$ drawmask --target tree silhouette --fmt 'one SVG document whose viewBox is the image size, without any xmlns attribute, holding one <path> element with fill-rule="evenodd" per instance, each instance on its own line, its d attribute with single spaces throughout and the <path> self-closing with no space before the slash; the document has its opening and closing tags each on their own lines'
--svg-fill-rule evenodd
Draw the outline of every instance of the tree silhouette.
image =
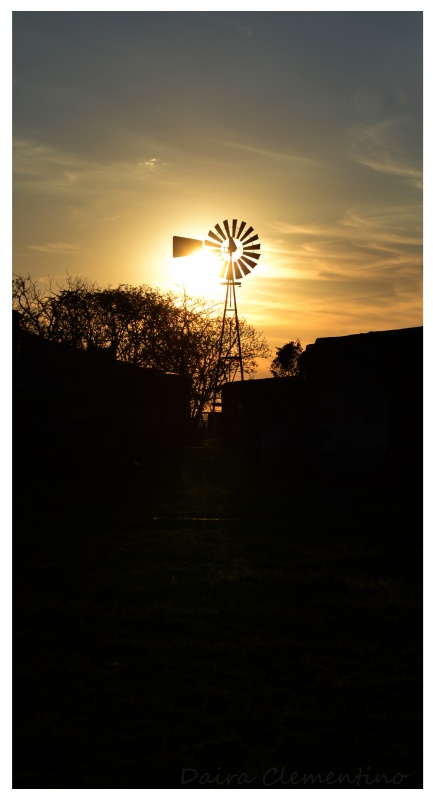
<svg viewBox="0 0 433 800">
<path fill-rule="evenodd" d="M 233 346 L 228 329 L 224 335 L 222 359 L 218 366 L 218 356 L 222 324 L 221 303 L 213 303 L 181 293 L 165 292 L 146 286 L 134 287 L 127 285 L 103 289 L 82 278 L 69 278 L 66 286 L 44 292 L 31 277 L 16 276 L 13 281 L 13 308 L 20 313 L 21 326 L 26 330 L 42 337 L 81 349 L 105 348 L 111 351 L 113 358 L 140 366 L 191 376 L 192 382 L 191 413 L 193 420 L 198 421 L 212 398 L 216 381 L 217 391 L 228 379 L 228 357 Z M 257 357 L 270 357 L 270 352 L 263 335 L 241 318 L 240 329 L 244 372 L 252 378 L 257 370 Z"/>
<path fill-rule="evenodd" d="M 299 338 L 295 341 L 290 341 L 281 347 L 276 349 L 276 355 L 270 366 L 270 370 L 273 376 L 277 378 L 284 377 L 294 377 L 299 374 L 298 359 L 303 351 Z"/>
</svg>

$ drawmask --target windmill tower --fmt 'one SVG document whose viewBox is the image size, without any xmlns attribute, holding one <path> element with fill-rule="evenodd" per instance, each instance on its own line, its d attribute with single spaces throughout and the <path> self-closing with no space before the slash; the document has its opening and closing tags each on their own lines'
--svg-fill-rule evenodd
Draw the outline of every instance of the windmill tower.
<svg viewBox="0 0 433 800">
<path fill-rule="evenodd" d="M 236 287 L 241 287 L 241 279 L 251 272 L 257 264 L 261 254 L 258 234 L 254 234 L 254 229 L 245 222 L 233 219 L 230 224 L 228 220 L 223 221 L 222 226 L 217 223 L 208 233 L 208 237 L 204 241 L 177 236 L 173 236 L 173 258 L 192 254 L 203 247 L 217 254 L 223 264 L 219 275 L 223 278 L 222 285 L 226 287 L 224 307 L 212 404 L 213 412 L 220 404 L 218 397 L 218 385 L 221 374 L 225 375 L 228 381 L 234 380 L 239 370 L 241 382 L 244 378 L 240 332 L 236 298 Z"/>
</svg>

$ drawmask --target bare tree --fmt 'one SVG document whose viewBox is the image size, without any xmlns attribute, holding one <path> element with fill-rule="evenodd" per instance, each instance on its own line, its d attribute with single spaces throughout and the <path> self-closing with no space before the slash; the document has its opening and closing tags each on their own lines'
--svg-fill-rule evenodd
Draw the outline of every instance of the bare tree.
<svg viewBox="0 0 433 800">
<path fill-rule="evenodd" d="M 103 289 L 81 278 L 69 278 L 66 286 L 42 292 L 30 277 L 15 276 L 13 283 L 13 306 L 20 314 L 21 326 L 30 332 L 51 340 L 68 344 L 80 349 L 110 348 L 117 359 L 141 366 L 187 375 L 192 379 L 191 413 L 194 420 L 199 421 L 217 386 L 217 391 L 229 378 L 227 365 L 233 343 L 226 329 L 223 344 L 223 359 L 218 360 L 222 321 L 220 303 L 214 303 L 182 293 L 162 292 L 147 286 L 134 287 L 126 285 Z M 240 330 L 244 371 L 250 378 L 256 373 L 258 357 L 269 357 L 270 352 L 263 335 L 241 319 Z"/>
</svg>

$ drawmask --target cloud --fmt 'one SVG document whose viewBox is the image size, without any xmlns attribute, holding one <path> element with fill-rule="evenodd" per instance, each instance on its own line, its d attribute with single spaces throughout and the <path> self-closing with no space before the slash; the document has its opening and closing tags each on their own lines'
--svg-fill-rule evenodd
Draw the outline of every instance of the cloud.
<svg viewBox="0 0 433 800">
<path fill-rule="evenodd" d="M 285 161 L 298 162 L 306 165 L 315 163 L 314 159 L 302 157 L 298 155 L 289 153 L 271 150 L 245 144 L 241 142 L 218 140 L 214 139 L 213 142 L 224 147 L 236 149 L 262 157 Z"/>
<path fill-rule="evenodd" d="M 27 248 L 34 251 L 47 253 L 60 254 L 76 253 L 78 250 L 78 245 L 70 243 L 62 242 L 49 242 L 45 244 L 35 244 L 27 245 Z"/>
<path fill-rule="evenodd" d="M 107 191 L 123 191 L 142 180 L 144 175 L 137 170 L 137 163 L 132 160 L 109 160 L 105 163 L 90 161 L 62 150 L 30 140 L 19 139 L 14 142 L 14 171 L 15 185 L 19 188 L 32 186 L 35 190 L 38 186 L 42 189 L 61 190 L 66 187 L 71 190 L 75 188 L 80 192 L 92 193 L 96 194 Z M 138 166 L 146 167 L 146 178 L 167 164 L 158 157 L 154 157 L 139 162 Z"/>
<path fill-rule="evenodd" d="M 165 162 L 163 162 L 158 158 L 154 157 L 150 158 L 151 159 L 140 161 L 137 165 L 141 167 L 143 166 L 151 170 L 155 170 L 155 169 L 165 165 Z"/>
<path fill-rule="evenodd" d="M 78 174 L 74 172 L 69 171 L 65 171 L 64 174 L 65 179 L 67 184 L 71 185 L 75 183 L 77 183 L 76 182 L 78 178 Z"/>
<path fill-rule="evenodd" d="M 412 140 L 418 133 L 416 125 L 410 117 L 384 120 L 366 125 L 354 127 L 350 132 L 350 142 L 348 150 L 349 157 L 354 161 L 382 174 L 394 176 L 403 179 L 418 189 L 422 189 L 422 179 L 421 152 L 417 161 L 416 156 L 416 149 Z"/>
<path fill-rule="evenodd" d="M 317 222 L 298 224 L 279 222 L 273 224 L 274 231 L 278 234 L 282 234 L 284 238 L 275 238 L 271 244 L 281 256 L 290 262 L 304 262 L 308 270 L 315 269 L 319 265 L 332 261 L 336 270 L 348 271 L 349 266 L 361 272 L 376 269 L 381 270 L 386 266 L 408 263 L 420 265 L 422 257 L 422 206 L 403 206 L 397 207 L 383 208 L 361 207 L 349 209 L 341 219 L 327 223 Z"/>
<path fill-rule="evenodd" d="M 319 335 L 343 335 L 370 330 L 381 330 L 422 324 L 422 207 L 403 204 L 389 207 L 359 206 L 350 209 L 339 219 L 296 223 L 274 222 L 267 237 L 263 237 L 263 255 L 265 260 L 263 276 L 257 297 L 257 303 L 262 303 L 262 319 L 257 307 L 258 323 L 268 331 L 271 345 L 281 346 L 281 334 L 277 340 L 278 330 L 288 330 L 287 341 L 298 335 L 303 343 L 313 341 Z"/>
<path fill-rule="evenodd" d="M 90 162 L 79 156 L 73 155 L 61 149 L 41 144 L 32 140 L 18 139 L 14 146 L 14 191 L 16 203 L 19 204 L 21 197 L 32 197 L 35 209 L 49 206 L 53 224 L 58 224 L 61 218 L 62 231 L 67 221 L 86 228 L 99 224 L 112 222 L 127 217 L 143 193 L 143 183 L 146 182 L 146 188 L 159 187 L 166 178 L 166 163 L 156 156 L 143 160 L 141 168 L 135 160 L 125 161 L 116 160 L 108 163 Z"/>
</svg>

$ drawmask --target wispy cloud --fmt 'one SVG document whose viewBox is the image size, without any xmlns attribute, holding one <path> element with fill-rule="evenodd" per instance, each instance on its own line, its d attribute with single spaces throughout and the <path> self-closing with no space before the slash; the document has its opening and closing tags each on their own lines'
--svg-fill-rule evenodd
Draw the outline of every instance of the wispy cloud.
<svg viewBox="0 0 433 800">
<path fill-rule="evenodd" d="M 117 161 L 104 164 L 89 162 L 78 156 L 74 156 L 64 151 L 29 140 L 20 139 L 14 143 L 14 190 L 17 203 L 21 194 L 33 196 L 36 203 L 40 196 L 44 203 L 53 202 L 53 213 L 58 215 L 62 213 L 64 221 L 68 220 L 84 228 L 116 221 L 126 217 L 143 191 L 143 183 L 156 187 L 166 180 L 166 162 L 154 155 L 139 163 L 132 161 Z"/>
<path fill-rule="evenodd" d="M 146 160 L 141 160 L 138 164 L 139 167 L 144 167 L 153 171 L 161 167 L 166 166 L 166 162 L 160 161 L 162 160 L 156 157 L 153 157 Z"/>
<path fill-rule="evenodd" d="M 78 179 L 78 174 L 75 172 L 69 171 L 65 171 L 64 174 L 65 180 L 67 184 L 72 185 L 76 183 Z"/>
<path fill-rule="evenodd" d="M 292 153 L 271 150 L 246 144 L 242 142 L 231 141 L 214 139 L 213 142 L 224 147 L 238 150 L 265 158 L 284 161 L 297 162 L 304 164 L 311 164 L 315 163 L 314 159 L 302 157 L 296 154 Z"/>
<path fill-rule="evenodd" d="M 414 123 L 407 117 L 384 120 L 367 125 L 357 126 L 350 131 L 349 157 L 354 161 L 380 173 L 397 177 L 407 181 L 417 188 L 422 188 L 422 169 L 421 164 L 414 161 L 413 149 L 410 139 L 413 132 Z"/>
<path fill-rule="evenodd" d="M 422 297 L 407 275 L 396 276 L 393 280 L 376 278 L 360 280 L 349 273 L 345 276 L 323 275 L 319 278 L 298 275 L 293 277 L 279 275 L 277 269 L 267 276 L 263 275 L 259 286 L 258 280 L 248 292 L 243 290 L 242 301 L 248 303 L 248 318 L 252 317 L 258 329 L 265 329 L 270 347 L 277 347 L 299 336 L 304 346 L 320 336 L 334 336 L 378 330 L 415 326 L 422 324 Z"/>
<path fill-rule="evenodd" d="M 152 179 L 161 168 L 167 166 L 167 162 L 155 156 L 141 160 L 138 165 L 131 160 L 119 160 L 102 163 L 90 162 L 59 149 L 29 140 L 20 139 L 14 142 L 14 180 L 17 188 L 32 186 L 35 190 L 38 185 L 45 190 L 57 191 L 66 188 L 71 191 L 75 189 L 80 192 L 95 193 L 108 190 L 123 191 L 145 179 Z"/>
<path fill-rule="evenodd" d="M 283 236 L 273 238 L 272 245 L 276 250 L 276 258 L 286 259 L 291 264 L 301 263 L 307 271 L 315 271 L 331 261 L 335 271 L 348 272 L 349 268 L 357 273 L 371 272 L 376 269 L 380 272 L 389 267 L 410 264 L 420 266 L 422 262 L 422 237 L 421 222 L 422 216 L 420 207 L 403 206 L 386 209 L 356 208 L 348 210 L 343 218 L 330 223 L 314 222 L 294 225 L 290 223 L 276 222 L 273 226 L 276 233 Z"/>
<path fill-rule="evenodd" d="M 329 222 L 316 221 L 294 224 L 284 221 L 274 222 L 263 245 L 264 267 L 261 285 L 247 290 L 255 295 L 257 320 L 268 331 L 271 344 L 281 345 L 281 333 L 277 341 L 278 330 L 288 329 L 288 339 L 298 335 L 304 343 L 312 341 L 319 335 L 342 335 L 364 331 L 422 324 L 422 238 L 420 206 L 401 205 L 387 207 L 358 206 L 348 210 L 342 218 Z M 260 302 L 263 310 L 260 317 Z"/>
<path fill-rule="evenodd" d="M 38 252 L 58 254 L 76 253 L 80 247 L 76 244 L 69 243 L 63 242 L 49 242 L 42 244 L 35 244 L 27 245 L 28 249 Z"/>
</svg>

